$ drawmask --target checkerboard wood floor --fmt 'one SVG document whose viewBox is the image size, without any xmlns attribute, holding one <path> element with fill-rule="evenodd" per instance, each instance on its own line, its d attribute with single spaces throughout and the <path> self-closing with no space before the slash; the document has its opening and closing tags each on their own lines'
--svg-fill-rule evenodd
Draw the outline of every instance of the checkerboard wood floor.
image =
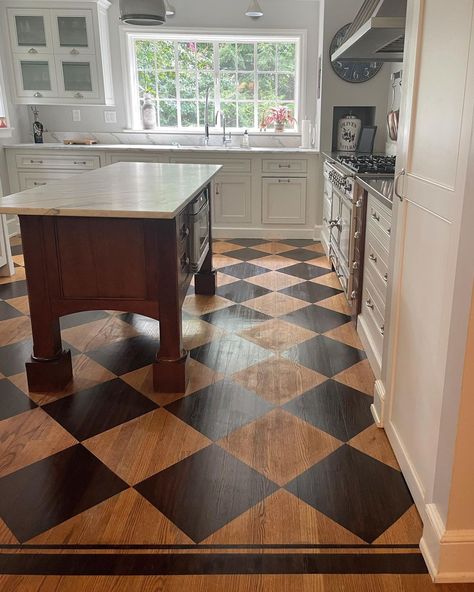
<svg viewBox="0 0 474 592">
<path fill-rule="evenodd" d="M 106 311 L 70 315 L 61 319 L 63 341 L 73 354 L 75 380 L 62 394 L 28 393 L 23 365 L 31 350 L 27 290 L 20 244 L 13 247 L 18 274 L 0 281 L 0 573 L 35 574 L 106 574 L 194 576 L 216 574 L 295 574 L 336 573 L 427 573 L 418 546 L 423 526 L 384 432 L 375 427 L 370 411 L 374 378 L 350 317 L 345 298 L 320 244 L 305 240 L 268 241 L 244 239 L 214 242 L 218 287 L 216 297 L 195 296 L 191 286 L 183 311 L 186 349 L 190 350 L 190 383 L 185 395 L 153 393 L 151 365 L 157 348 L 158 322 L 137 315 Z M 418 576 L 429 586 L 427 575 Z"/>
</svg>

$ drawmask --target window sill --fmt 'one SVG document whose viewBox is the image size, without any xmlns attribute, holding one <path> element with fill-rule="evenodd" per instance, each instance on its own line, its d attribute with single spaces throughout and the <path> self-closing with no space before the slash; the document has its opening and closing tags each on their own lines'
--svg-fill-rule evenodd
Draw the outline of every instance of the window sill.
<svg viewBox="0 0 474 592">
<path fill-rule="evenodd" d="M 162 130 L 154 129 L 156 130 L 134 129 L 123 129 L 120 133 L 138 134 L 175 135 L 182 135 L 184 136 L 189 135 L 204 136 L 204 130 L 190 130 L 188 131 L 172 129 L 167 130 Z M 249 136 L 264 137 L 272 136 L 281 137 L 300 137 L 302 133 L 292 130 L 282 132 L 268 131 L 267 132 L 249 131 Z M 222 137 L 222 131 L 211 133 L 211 137 Z M 240 136 L 244 133 L 240 131 L 229 130 L 233 135 Z"/>
</svg>

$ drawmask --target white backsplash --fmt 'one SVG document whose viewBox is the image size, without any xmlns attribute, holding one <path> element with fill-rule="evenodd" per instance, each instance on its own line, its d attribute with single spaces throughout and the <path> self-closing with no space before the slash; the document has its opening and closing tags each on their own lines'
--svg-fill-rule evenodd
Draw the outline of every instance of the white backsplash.
<svg viewBox="0 0 474 592">
<path fill-rule="evenodd" d="M 65 140 L 95 140 L 98 144 L 167 145 L 195 146 L 203 144 L 203 135 L 197 134 L 188 134 L 138 133 L 127 132 L 121 133 L 83 132 L 45 132 L 44 137 L 45 143 L 61 143 Z M 250 143 L 252 147 L 287 148 L 296 148 L 300 146 L 301 136 L 297 134 L 290 134 L 261 133 L 257 134 L 250 134 Z M 209 145 L 222 146 L 222 134 L 211 134 Z M 232 138 L 232 145 L 240 146 L 243 134 L 235 134 Z"/>
</svg>

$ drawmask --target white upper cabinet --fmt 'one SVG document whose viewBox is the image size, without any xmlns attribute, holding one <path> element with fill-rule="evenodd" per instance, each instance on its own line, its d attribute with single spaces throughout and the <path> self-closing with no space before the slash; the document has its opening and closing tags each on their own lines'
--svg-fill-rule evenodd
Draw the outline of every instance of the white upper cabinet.
<svg viewBox="0 0 474 592">
<path fill-rule="evenodd" d="M 113 92 L 111 76 L 107 13 L 110 3 L 106 0 L 85 0 L 79 3 L 66 0 L 61 3 L 61 9 L 53 8 L 54 4 L 45 2 L 46 8 L 36 9 L 33 4 L 23 0 L 20 7 L 6 7 L 12 57 L 12 70 L 15 81 L 16 95 L 16 102 L 22 104 L 85 104 L 106 105 L 113 104 Z"/>
</svg>

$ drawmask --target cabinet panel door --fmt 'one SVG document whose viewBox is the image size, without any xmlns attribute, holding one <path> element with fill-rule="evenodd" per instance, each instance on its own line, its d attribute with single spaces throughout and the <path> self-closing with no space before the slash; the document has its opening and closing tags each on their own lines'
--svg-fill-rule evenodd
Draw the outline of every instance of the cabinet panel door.
<svg viewBox="0 0 474 592">
<path fill-rule="evenodd" d="M 85 56 L 69 56 L 62 58 L 56 58 L 56 66 L 59 90 L 59 96 L 75 99 L 79 102 L 86 99 L 95 98 L 99 97 L 97 66 L 94 59 L 89 59 Z"/>
<path fill-rule="evenodd" d="M 89 55 L 94 54 L 95 50 L 92 12 L 88 10 L 52 10 L 52 30 L 54 45 L 54 50 L 56 54 L 75 55 Z"/>
<path fill-rule="evenodd" d="M 303 178 L 263 178 L 263 215 L 262 222 L 269 224 L 306 224 L 306 212 L 307 180 Z"/>
<path fill-rule="evenodd" d="M 218 223 L 251 223 L 251 178 L 244 176 L 232 176 L 218 176 L 214 184 L 214 221 Z"/>
<path fill-rule="evenodd" d="M 31 55 L 44 54 L 52 54 L 53 48 L 49 10 L 29 9 L 8 9 L 8 16 L 11 44 L 13 53 L 22 53 Z"/>
<path fill-rule="evenodd" d="M 57 96 L 57 82 L 55 68 L 52 59 L 45 55 L 30 56 L 22 55 L 14 55 L 14 69 L 18 97 L 29 97 L 39 99 L 53 97 Z"/>
</svg>

